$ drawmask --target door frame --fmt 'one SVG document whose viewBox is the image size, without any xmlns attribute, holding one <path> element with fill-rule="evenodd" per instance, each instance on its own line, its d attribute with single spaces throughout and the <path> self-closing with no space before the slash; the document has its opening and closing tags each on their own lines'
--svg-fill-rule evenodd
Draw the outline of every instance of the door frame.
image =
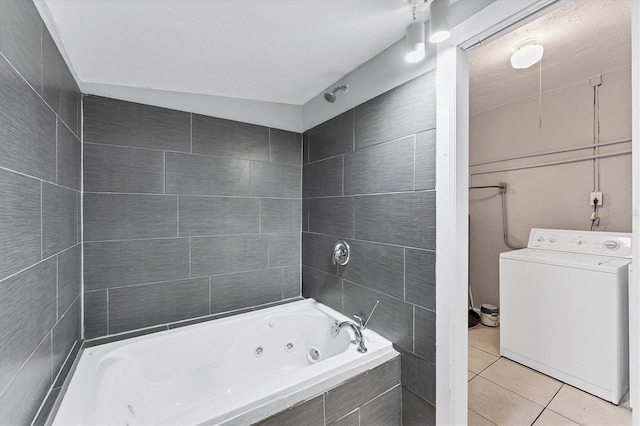
<svg viewBox="0 0 640 426">
<path fill-rule="evenodd" d="M 436 293 L 436 424 L 458 425 L 467 424 L 467 391 L 468 370 L 467 361 L 468 328 L 467 324 L 468 236 L 469 92 L 469 66 L 467 49 L 492 40 L 548 13 L 569 0 L 497 0 L 461 25 L 453 29 L 450 41 L 438 46 L 436 76 L 437 91 L 436 168 L 436 222 L 437 226 Z M 633 259 L 634 265 L 640 265 L 640 121 L 640 1 L 633 0 L 632 19 L 632 211 Z M 630 331 L 630 383 L 631 387 L 630 402 L 633 408 L 633 424 L 640 425 L 640 373 L 637 361 L 640 354 L 640 295 L 639 280 L 640 272 L 631 274 L 629 283 Z"/>
</svg>

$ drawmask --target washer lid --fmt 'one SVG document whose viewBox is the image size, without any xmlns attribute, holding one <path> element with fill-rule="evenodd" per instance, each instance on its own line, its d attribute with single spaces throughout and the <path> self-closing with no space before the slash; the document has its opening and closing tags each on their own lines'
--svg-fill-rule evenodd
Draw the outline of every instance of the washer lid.
<svg viewBox="0 0 640 426">
<path fill-rule="evenodd" d="M 631 259 L 594 255 L 535 249 L 526 248 L 509 252 L 500 253 L 500 260 L 511 260 L 567 267 L 577 269 L 588 270 L 606 273 L 619 273 L 627 270 L 629 264 Z"/>
</svg>

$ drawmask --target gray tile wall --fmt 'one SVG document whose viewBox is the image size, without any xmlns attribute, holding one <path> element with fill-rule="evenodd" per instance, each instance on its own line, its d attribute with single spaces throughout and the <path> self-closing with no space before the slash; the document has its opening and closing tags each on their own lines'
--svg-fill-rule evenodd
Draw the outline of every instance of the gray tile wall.
<svg viewBox="0 0 640 426">
<path fill-rule="evenodd" d="M 259 306 L 300 296 L 301 266 L 301 163 L 302 139 L 300 134 L 254 125 L 87 95 L 84 104 L 84 150 L 85 334 L 87 339 L 142 329 L 166 329 L 166 324 Z"/>
<path fill-rule="evenodd" d="M 400 358 L 398 357 L 353 378 L 327 391 L 320 395 L 257 423 L 262 426 L 297 426 L 301 425 L 318 426 L 338 426 L 357 425 L 370 426 L 378 425 L 393 426 L 402 424 L 401 400 L 402 396 Z"/>
<path fill-rule="evenodd" d="M 81 143 L 79 138 L 78 115 L 81 97 L 78 87 L 32 2 L 21 0 L 2 0 L 0 4 L 0 251 L 0 383 L 0 424 L 31 424 L 41 404 L 54 382 L 74 345 L 79 347 L 82 240 L 78 230 L 81 164 Z"/>
<path fill-rule="evenodd" d="M 427 424 L 434 423 L 435 403 L 435 105 L 435 72 L 429 72 L 306 132 L 303 136 L 303 274 L 303 296 L 312 297 L 350 316 L 354 314 L 367 315 L 378 299 L 380 303 L 370 322 L 370 327 L 392 341 L 402 355 L 402 392 L 387 398 L 399 405 L 400 393 L 410 392 L 411 398 L 402 398 L 403 416 L 408 420 L 418 418 Z M 339 268 L 331 263 L 332 246 L 339 237 L 347 240 L 352 247 L 352 259 L 348 265 Z M 386 424 L 385 413 L 361 410 L 360 421 Z"/>
</svg>

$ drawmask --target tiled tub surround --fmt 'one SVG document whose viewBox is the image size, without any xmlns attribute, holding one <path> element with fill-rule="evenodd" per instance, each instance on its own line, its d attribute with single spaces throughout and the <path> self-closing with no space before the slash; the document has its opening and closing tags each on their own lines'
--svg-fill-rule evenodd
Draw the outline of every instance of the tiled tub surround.
<svg viewBox="0 0 640 426">
<path fill-rule="evenodd" d="M 32 2 L 21 0 L 1 0 L 0 5 L 0 313 L 0 425 L 30 424 L 59 373 L 65 360 L 80 337 L 81 239 L 79 224 L 81 149 L 78 120 L 81 98 L 78 88 Z"/>
<path fill-rule="evenodd" d="M 300 296 L 301 166 L 301 134 L 264 127 L 88 95 L 84 102 L 84 158 L 85 332 L 88 339 L 256 306 Z"/>
<path fill-rule="evenodd" d="M 400 359 L 389 341 L 370 330 L 364 332 L 368 349 L 367 353 L 357 352 L 350 329 L 343 329 L 336 337 L 330 331 L 334 322 L 348 320 L 346 316 L 311 300 L 305 300 L 259 311 L 85 349 L 53 424 L 252 424 L 275 414 L 265 424 L 323 425 L 360 419 L 362 425 L 400 425 Z M 308 354 L 313 347 L 320 352 L 320 360 L 314 361 Z"/>
<path fill-rule="evenodd" d="M 435 72 L 430 72 L 338 116 L 304 133 L 303 179 L 303 296 L 312 297 L 350 316 L 354 314 L 368 314 L 378 299 L 380 304 L 371 318 L 370 327 L 392 341 L 402 355 L 402 399 L 404 424 L 433 424 L 435 420 L 435 123 Z M 352 257 L 348 266 L 338 267 L 331 262 L 332 247 L 338 238 L 344 239 L 351 245 Z"/>
</svg>

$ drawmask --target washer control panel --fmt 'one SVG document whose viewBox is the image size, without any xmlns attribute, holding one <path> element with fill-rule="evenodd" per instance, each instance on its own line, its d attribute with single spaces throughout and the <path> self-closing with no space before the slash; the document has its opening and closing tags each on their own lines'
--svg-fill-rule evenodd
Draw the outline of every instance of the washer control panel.
<svg viewBox="0 0 640 426">
<path fill-rule="evenodd" d="M 631 258 L 631 233 L 617 233 L 593 231 L 586 231 L 564 230 L 532 228 L 529 239 L 528 248 L 532 248 L 557 251 L 611 256 L 614 257 Z"/>
</svg>

